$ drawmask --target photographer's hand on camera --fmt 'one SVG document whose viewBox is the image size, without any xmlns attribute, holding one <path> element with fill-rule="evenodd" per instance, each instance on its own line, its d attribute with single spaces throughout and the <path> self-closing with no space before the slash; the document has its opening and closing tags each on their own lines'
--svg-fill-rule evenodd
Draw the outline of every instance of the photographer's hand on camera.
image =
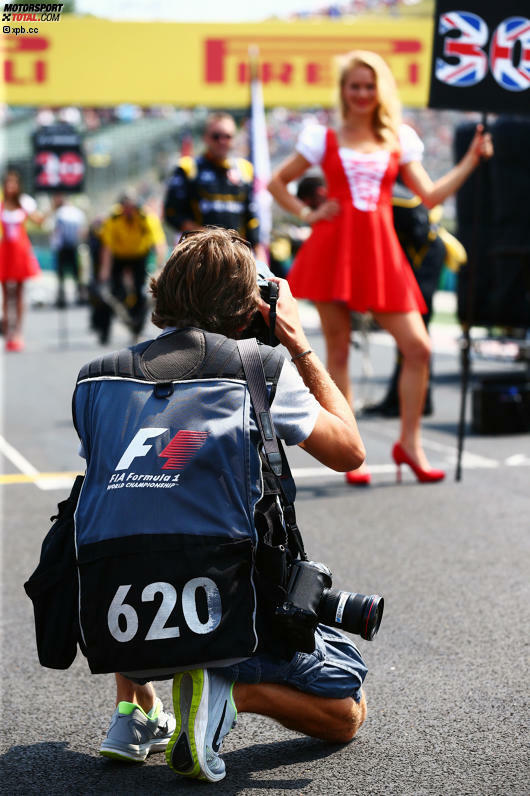
<svg viewBox="0 0 530 796">
<path fill-rule="evenodd" d="M 270 276 L 269 281 L 277 284 L 279 289 L 277 305 L 276 309 L 277 313 L 275 329 L 275 333 L 280 342 L 286 347 L 292 358 L 310 348 L 309 344 L 301 323 L 297 302 L 292 295 L 287 280 Z M 269 304 L 260 297 L 259 302 L 259 309 L 268 325 L 270 308 Z"/>
<path fill-rule="evenodd" d="M 305 384 L 320 404 L 321 409 L 312 433 L 300 446 L 329 468 L 344 472 L 359 467 L 365 459 L 365 451 L 353 413 L 348 403 L 309 344 L 301 323 L 297 302 L 292 295 L 287 281 L 279 278 L 271 278 L 279 287 L 275 332 L 278 339 L 287 349 Z M 269 322 L 269 305 L 259 298 L 259 308 L 266 322 Z"/>
</svg>

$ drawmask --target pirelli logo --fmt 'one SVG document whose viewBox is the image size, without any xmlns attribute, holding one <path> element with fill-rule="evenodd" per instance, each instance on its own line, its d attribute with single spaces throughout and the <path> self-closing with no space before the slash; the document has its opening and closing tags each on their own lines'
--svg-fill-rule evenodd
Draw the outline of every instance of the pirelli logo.
<svg viewBox="0 0 530 796">
<path fill-rule="evenodd" d="M 335 84 L 334 60 L 338 54 L 348 52 L 354 49 L 363 49 L 375 51 L 387 60 L 400 82 L 415 84 L 420 80 L 419 59 L 424 53 L 424 42 L 419 38 L 339 35 L 327 38 L 302 36 L 293 37 L 271 36 L 255 37 L 251 42 L 259 47 L 261 79 L 264 84 L 276 83 L 286 85 L 304 84 L 317 87 L 331 87 Z M 234 36 L 220 38 L 207 38 L 204 42 L 204 82 L 211 85 L 222 85 L 228 83 L 247 83 L 250 79 L 248 56 L 249 36 Z M 399 68 L 395 68 L 399 60 Z"/>
</svg>

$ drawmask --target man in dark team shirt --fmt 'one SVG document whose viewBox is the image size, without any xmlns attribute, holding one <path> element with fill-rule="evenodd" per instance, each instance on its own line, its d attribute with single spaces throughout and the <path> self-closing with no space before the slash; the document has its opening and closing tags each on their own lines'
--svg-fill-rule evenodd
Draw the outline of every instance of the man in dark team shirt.
<svg viewBox="0 0 530 796">
<path fill-rule="evenodd" d="M 229 114 L 219 112 L 210 115 L 207 120 L 204 134 L 205 152 L 197 158 L 186 156 L 181 158 L 168 184 L 164 204 L 164 219 L 178 233 L 213 225 L 234 230 L 251 243 L 258 257 L 263 260 L 263 252 L 259 243 L 259 224 L 253 203 L 253 166 L 247 159 L 231 156 L 236 130 L 235 120 Z"/>
</svg>

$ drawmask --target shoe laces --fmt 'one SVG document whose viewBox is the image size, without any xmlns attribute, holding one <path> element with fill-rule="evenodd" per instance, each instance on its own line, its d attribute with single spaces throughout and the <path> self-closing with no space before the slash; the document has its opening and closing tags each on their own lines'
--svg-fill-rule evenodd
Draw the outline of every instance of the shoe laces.
<svg viewBox="0 0 530 796">
<path fill-rule="evenodd" d="M 169 714 L 162 710 L 161 709 L 157 717 L 159 729 L 167 729 L 170 719 L 170 714 Z"/>
<path fill-rule="evenodd" d="M 206 762 L 209 764 L 220 759 L 220 755 L 216 753 L 213 749 L 211 749 L 209 745 L 206 748 Z"/>
</svg>

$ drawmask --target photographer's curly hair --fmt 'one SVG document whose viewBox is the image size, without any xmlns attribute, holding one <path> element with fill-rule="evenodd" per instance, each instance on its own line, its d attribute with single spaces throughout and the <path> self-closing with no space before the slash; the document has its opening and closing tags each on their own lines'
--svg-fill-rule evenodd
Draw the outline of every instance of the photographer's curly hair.
<svg viewBox="0 0 530 796">
<path fill-rule="evenodd" d="M 352 69 L 358 66 L 364 66 L 372 70 L 375 78 L 378 100 L 378 104 L 373 117 L 373 128 L 379 140 L 395 150 L 399 145 L 398 131 L 401 120 L 401 106 L 394 77 L 389 67 L 382 57 L 372 51 L 354 50 L 342 57 L 340 61 L 340 69 L 339 84 L 341 115 L 344 120 L 347 114 L 347 106 L 343 98 L 342 91 L 348 75 Z"/>
<path fill-rule="evenodd" d="M 255 260 L 248 243 L 234 231 L 215 227 L 209 227 L 204 229 L 185 234 L 174 249 L 159 276 L 151 279 L 150 288 L 155 300 L 152 322 L 160 328 L 194 326 L 207 331 L 220 333 L 233 338 L 245 327 L 256 310 L 259 293 Z"/>
</svg>

